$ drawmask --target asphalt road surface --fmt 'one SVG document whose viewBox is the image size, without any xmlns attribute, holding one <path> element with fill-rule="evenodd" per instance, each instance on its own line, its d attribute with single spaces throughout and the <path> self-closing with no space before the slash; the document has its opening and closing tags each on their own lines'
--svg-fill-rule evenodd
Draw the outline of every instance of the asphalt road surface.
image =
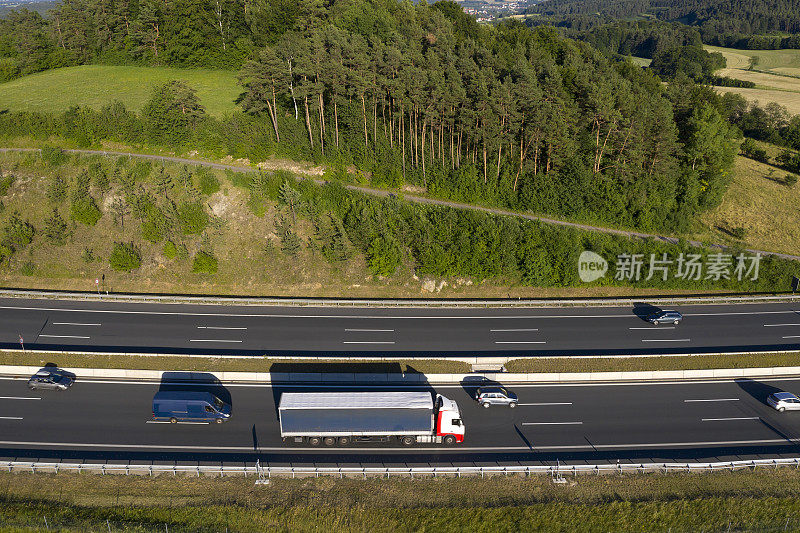
<svg viewBox="0 0 800 533">
<path fill-rule="evenodd" d="M 680 325 L 652 326 L 643 318 L 658 308 L 645 304 L 628 307 L 506 309 L 348 308 L 309 308 L 117 303 L 44 300 L 0 299 L 0 347 L 18 348 L 20 335 L 28 349 L 174 353 L 329 356 L 356 353 L 363 355 L 490 356 L 685 353 L 710 353 L 724 351 L 768 351 L 800 348 L 800 303 L 785 303 L 677 306 L 686 318 Z"/>
<path fill-rule="evenodd" d="M 470 396 L 474 384 L 435 387 L 435 392 L 458 401 L 466 428 L 465 442 L 451 446 L 431 445 L 402 446 L 398 443 L 359 443 L 344 447 L 317 447 L 282 443 L 275 406 L 282 392 L 289 390 L 332 390 L 317 386 L 221 385 L 186 385 L 170 382 L 155 383 L 78 381 L 69 391 L 28 391 L 24 379 L 0 379 L 0 457 L 30 460 L 61 460 L 173 462 L 253 462 L 257 459 L 272 465 L 347 465 L 384 464 L 395 466 L 442 464 L 447 465 L 562 463 L 615 461 L 732 460 L 800 455 L 800 412 L 777 413 L 764 402 L 767 395 L 778 390 L 800 391 L 800 379 L 770 380 L 731 380 L 683 383 L 520 385 L 509 387 L 519 395 L 520 404 L 515 410 L 504 407 L 480 408 Z M 151 419 L 151 400 L 156 391 L 180 389 L 207 390 L 232 403 L 232 420 L 222 424 L 182 424 L 154 423 Z M 381 390 L 376 386 L 346 387 L 337 390 Z M 388 390 L 417 390 L 421 387 L 384 387 Z"/>
</svg>

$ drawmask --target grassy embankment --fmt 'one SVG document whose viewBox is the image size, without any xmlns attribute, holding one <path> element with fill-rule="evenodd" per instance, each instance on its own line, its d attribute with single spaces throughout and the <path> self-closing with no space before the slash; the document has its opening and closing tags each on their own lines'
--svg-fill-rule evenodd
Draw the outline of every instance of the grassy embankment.
<svg viewBox="0 0 800 533">
<path fill-rule="evenodd" d="M 16 177 L 0 199 L 4 207 L 0 215 L 0 226 L 5 225 L 14 212 L 22 213 L 37 229 L 33 242 L 12 257 L 10 263 L 0 271 L 0 285 L 7 287 L 74 290 L 96 290 L 95 280 L 105 275 L 105 282 L 100 289 L 112 292 L 261 295 L 319 297 L 410 297 L 429 296 L 470 298 L 491 297 L 523 297 L 645 295 L 662 292 L 654 289 L 634 289 L 623 287 L 559 288 L 509 287 L 505 279 L 476 282 L 462 278 L 451 279 L 436 293 L 422 292 L 423 280 L 415 277 L 414 266 L 408 259 L 390 278 L 381 279 L 370 274 L 363 254 L 357 253 L 346 262 L 332 263 L 323 258 L 319 250 L 308 246 L 309 239 L 315 236 L 313 225 L 305 218 L 298 216 L 295 230 L 304 245 L 295 257 L 283 252 L 276 225 L 277 219 L 291 217 L 288 207 L 263 197 L 255 210 L 248 190 L 236 184 L 237 175 L 216 170 L 207 171 L 219 184 L 219 190 L 199 197 L 210 217 L 208 226 L 199 234 L 186 234 L 177 229 L 168 237 L 175 245 L 175 253 L 167 254 L 165 240 L 154 243 L 143 238 L 142 223 L 129 211 L 122 222 L 115 223 L 113 203 L 124 194 L 119 181 L 138 168 L 148 175 L 137 178 L 135 186 L 144 188 L 163 201 L 163 193 L 156 190 L 157 173 L 161 165 L 96 156 L 69 156 L 66 163 L 53 168 L 36 153 L 0 153 L 0 170 Z M 82 170 L 97 164 L 110 179 L 110 188 L 102 193 L 93 182 L 91 191 L 103 215 L 93 227 L 69 219 L 71 185 Z M 141 249 L 142 266 L 131 274 L 110 269 L 108 261 L 114 242 L 133 242 Z M 165 164 L 165 171 L 173 177 L 173 186 L 167 194 L 179 204 L 196 201 L 201 172 L 194 171 L 188 188 L 181 183 L 182 165 Z M 69 225 L 67 242 L 60 246 L 52 245 L 42 236 L 46 220 L 56 207 Z M 218 260 L 219 268 L 215 275 L 192 272 L 193 258 L 198 251 L 211 251 Z M 55 202 L 48 197 L 55 176 L 60 176 L 69 187 L 65 199 Z"/>
<path fill-rule="evenodd" d="M 583 476 L 566 485 L 555 485 L 546 476 L 445 479 L 273 479 L 269 486 L 254 486 L 252 478 L 139 477 L 60 474 L 0 474 L 0 483 L 4 488 L 0 501 L 0 521 L 5 531 L 46 530 L 45 519 L 50 530 L 73 531 L 257 531 L 575 531 L 797 531 L 800 526 L 800 472 L 787 470 L 702 474 Z"/>
<path fill-rule="evenodd" d="M 736 160 L 731 183 L 719 206 L 703 214 L 700 219 L 704 227 L 693 234 L 692 238 L 709 242 L 745 246 L 749 248 L 800 255 L 800 212 L 796 209 L 800 198 L 800 186 L 788 187 L 783 183 L 787 171 L 740 156 Z M 780 152 L 780 148 L 760 142 L 770 157 L 774 157 Z M 734 233 L 736 228 L 744 228 L 744 239 L 737 239 Z"/>
<path fill-rule="evenodd" d="M 709 46 L 704 46 L 707 51 L 720 53 L 727 59 L 727 68 L 720 70 L 715 74 L 755 82 L 756 88 L 717 87 L 720 91 L 737 93 L 752 101 L 758 101 L 763 105 L 771 102 L 775 102 L 786 107 L 793 114 L 800 114 L 800 50 L 741 50 Z M 753 70 L 748 70 L 750 57 L 758 56 L 758 63 Z"/>
<path fill-rule="evenodd" d="M 84 354 L 59 354 L 30 351 L 17 352 L 0 352 L 0 365 L 43 366 L 48 363 L 67 368 L 96 368 L 212 372 L 230 371 L 253 372 L 292 372 L 393 373 L 458 374 L 470 372 L 471 366 L 465 362 L 439 359 L 403 360 L 388 361 L 370 360 L 346 362 L 331 360 L 302 360 L 270 359 L 268 355 L 263 357 L 234 358 Z M 754 355 L 711 355 L 615 358 L 533 358 L 512 360 L 504 366 L 508 372 L 524 373 L 605 372 L 624 371 L 693 370 L 723 368 L 756 368 L 800 366 L 800 354 L 763 353 Z"/>
<path fill-rule="evenodd" d="M 130 110 L 139 112 L 149 97 L 154 86 L 172 80 L 182 80 L 196 90 L 201 103 L 210 115 L 218 117 L 233 113 L 237 108 L 235 100 L 242 91 L 233 71 L 209 69 L 187 69 L 156 67 L 86 65 L 49 70 L 0 84 L 0 110 L 19 111 L 62 112 L 72 106 L 87 106 L 97 109 L 118 99 Z"/>
</svg>

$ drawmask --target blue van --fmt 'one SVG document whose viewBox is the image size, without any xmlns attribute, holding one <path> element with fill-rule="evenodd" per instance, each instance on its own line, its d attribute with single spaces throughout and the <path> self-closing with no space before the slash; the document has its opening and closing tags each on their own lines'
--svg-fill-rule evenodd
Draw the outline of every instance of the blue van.
<svg viewBox="0 0 800 533">
<path fill-rule="evenodd" d="M 231 405 L 224 402 L 216 396 L 208 392 L 178 391 L 160 391 L 154 396 L 152 408 L 153 420 L 158 421 L 167 421 L 171 423 L 184 422 L 194 422 L 221 423 L 228 420 L 231 414 Z"/>
</svg>

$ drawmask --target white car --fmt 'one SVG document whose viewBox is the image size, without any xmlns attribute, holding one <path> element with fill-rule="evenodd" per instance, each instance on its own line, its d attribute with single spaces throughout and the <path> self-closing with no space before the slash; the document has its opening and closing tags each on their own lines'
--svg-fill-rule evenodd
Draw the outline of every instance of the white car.
<svg viewBox="0 0 800 533">
<path fill-rule="evenodd" d="M 776 392 L 768 396 L 767 401 L 768 404 L 780 412 L 783 412 L 787 410 L 800 410 L 800 398 L 791 393 L 785 392 Z"/>
</svg>

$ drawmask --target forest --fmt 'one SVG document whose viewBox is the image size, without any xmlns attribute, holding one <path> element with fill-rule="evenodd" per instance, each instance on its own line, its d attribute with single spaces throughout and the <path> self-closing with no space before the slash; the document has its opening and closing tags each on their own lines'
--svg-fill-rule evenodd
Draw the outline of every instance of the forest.
<svg viewBox="0 0 800 533">
<path fill-rule="evenodd" d="M 800 48 L 800 16 L 800 0 L 754 0 L 750 2 L 731 0 L 547 0 L 529 8 L 527 12 L 546 18 L 540 23 L 549 23 L 584 31 L 598 25 L 621 19 L 655 18 L 662 21 L 675 21 L 697 28 L 706 44 L 747 49 Z"/>
<path fill-rule="evenodd" d="M 142 46 L 148 2 L 140 2 L 136 21 L 111 25 L 126 34 L 100 32 L 101 7 L 131 6 L 130 1 L 104 5 L 105 0 L 67 0 L 53 12 L 40 31 L 54 40 L 56 53 L 88 61 L 116 52 L 174 65 L 194 60 L 206 65 L 259 45 L 241 63 L 242 113 L 216 122 L 190 103 L 192 88 L 175 86 L 162 95 L 162 112 L 136 115 L 115 104 L 100 112 L 88 109 L 71 110 L 62 117 L 9 113 L 0 117 L 0 130 L 41 135 L 70 132 L 89 144 L 110 136 L 122 141 L 209 149 L 256 160 L 275 155 L 327 162 L 340 169 L 352 164 L 375 185 L 414 185 L 436 196 L 624 226 L 681 230 L 698 211 L 716 205 L 724 192 L 736 149 L 737 131 L 722 118 L 721 98 L 692 84 L 665 87 L 659 78 L 631 63 L 615 61 L 585 44 L 562 37 L 552 28 L 530 29 L 518 21 L 482 28 L 455 3 L 417 4 L 387 0 L 306 1 L 280 21 L 257 17 L 259 3 L 244 3 L 249 15 L 235 20 L 250 23 L 226 34 L 209 14 L 204 24 L 188 23 L 178 37 L 169 29 L 176 19 L 154 22 L 160 39 Z M 17 28 L 7 34 L 21 64 L 36 55 L 25 47 L 36 33 Z M 175 2 L 191 19 L 206 8 L 228 5 L 206 0 Z M 196 49 L 176 44 L 186 37 L 196 44 Z M 78 20 L 89 26 L 83 33 L 74 31 Z M 71 8 L 90 16 L 65 17 Z M 57 40 L 70 23 L 69 39 Z M 72 41 L 77 33 L 88 38 Z M 191 33 L 201 26 L 207 33 Z"/>
</svg>

